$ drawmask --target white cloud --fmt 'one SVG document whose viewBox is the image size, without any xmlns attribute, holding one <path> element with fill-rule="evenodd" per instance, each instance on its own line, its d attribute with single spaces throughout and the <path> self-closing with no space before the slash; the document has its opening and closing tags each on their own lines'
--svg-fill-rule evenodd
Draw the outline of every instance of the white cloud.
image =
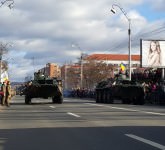
<svg viewBox="0 0 165 150">
<path fill-rule="evenodd" d="M 152 6 L 151 6 L 154 10 L 155 8 L 155 12 L 156 11 L 164 12 L 165 10 L 164 0 L 159 0 L 155 1 L 153 0 L 149 1 L 149 0 L 147 1 L 150 2 Z"/>
<path fill-rule="evenodd" d="M 94 53 L 128 53 L 128 22 L 125 17 L 119 9 L 115 15 L 110 12 L 111 7 L 114 1 L 112 0 L 53 0 L 42 1 L 38 0 L 33 1 L 31 0 L 27 1 L 17 0 L 15 3 L 15 7 L 13 11 L 4 6 L 0 8 L 0 41 L 14 42 L 14 46 L 11 50 L 10 56 L 16 61 L 10 62 L 11 79 L 16 81 L 23 80 L 28 73 L 32 74 L 34 70 L 44 67 L 46 63 L 51 62 L 62 64 L 66 62 L 76 60 L 80 53 L 80 49 L 71 47 L 72 42 L 77 43 L 81 47 L 82 51 L 89 54 Z M 139 53 L 138 45 L 140 37 L 154 37 L 152 31 L 164 25 L 165 21 L 156 21 L 151 23 L 135 9 L 138 6 L 143 4 L 146 0 L 132 1 L 128 0 L 120 1 L 119 0 L 114 2 L 121 5 L 126 11 L 131 20 L 132 38 L 132 49 L 133 53 Z M 158 2 L 148 3 L 152 8 L 155 4 L 155 9 L 162 5 L 165 6 L 162 0 L 158 0 Z M 162 33 L 158 34 L 157 32 L 157 37 L 165 35 Z"/>
</svg>

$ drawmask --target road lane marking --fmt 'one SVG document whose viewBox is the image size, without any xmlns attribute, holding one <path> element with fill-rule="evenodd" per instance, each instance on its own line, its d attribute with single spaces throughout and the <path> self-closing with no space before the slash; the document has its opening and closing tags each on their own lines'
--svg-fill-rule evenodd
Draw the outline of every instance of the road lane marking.
<svg viewBox="0 0 165 150">
<path fill-rule="evenodd" d="M 5 143 L 7 140 L 7 138 L 0 138 L 0 145 Z"/>
<path fill-rule="evenodd" d="M 142 142 L 150 145 L 154 147 L 158 148 L 162 150 L 165 150 L 165 146 L 155 142 L 145 139 L 135 135 L 131 134 L 124 134 L 127 136 L 134 139 Z"/>
<path fill-rule="evenodd" d="M 119 107 L 115 107 L 107 105 L 103 105 L 88 103 L 84 103 L 86 104 L 95 106 L 104 107 L 115 109 L 122 110 L 135 112 L 139 112 L 149 114 L 156 115 L 165 116 L 165 113 L 161 113 L 155 112 L 144 111 L 133 109 L 125 108 Z"/>
<path fill-rule="evenodd" d="M 165 113 L 161 113 L 153 112 L 144 111 L 133 109 L 125 108 L 119 107 L 115 107 L 107 106 L 105 107 L 110 107 L 110 108 L 123 110 L 130 111 L 138 112 L 150 114 L 154 115 L 158 115 L 165 116 Z"/>
<path fill-rule="evenodd" d="M 81 117 L 79 115 L 69 112 L 66 114 L 79 118 L 77 117 Z"/>
<path fill-rule="evenodd" d="M 161 113 L 153 112 L 141 111 L 142 112 L 149 114 L 158 115 L 165 116 L 165 113 Z"/>
<path fill-rule="evenodd" d="M 72 100 L 64 100 L 64 102 L 70 102 Z"/>
<path fill-rule="evenodd" d="M 51 108 L 55 108 L 55 106 L 48 106 Z"/>
<path fill-rule="evenodd" d="M 100 106 L 101 107 L 105 105 L 102 105 L 90 103 L 83 103 L 85 104 L 95 106 Z"/>
<path fill-rule="evenodd" d="M 136 112 L 140 110 L 138 110 L 132 109 L 119 107 L 114 107 L 110 106 L 110 108 L 122 110 L 131 111 L 135 111 Z M 107 105 L 106 107 L 108 107 Z"/>
<path fill-rule="evenodd" d="M 117 109 L 129 111 L 139 111 L 137 110 L 131 109 L 119 107 L 114 107 L 106 105 L 102 105 L 90 103 L 84 103 L 86 104 L 96 106 L 105 107 L 115 109 Z"/>
</svg>

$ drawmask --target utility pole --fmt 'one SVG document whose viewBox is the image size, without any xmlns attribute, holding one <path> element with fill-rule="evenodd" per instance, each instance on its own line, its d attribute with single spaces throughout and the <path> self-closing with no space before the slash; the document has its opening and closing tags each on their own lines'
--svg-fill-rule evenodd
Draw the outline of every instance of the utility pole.
<svg viewBox="0 0 165 150">
<path fill-rule="evenodd" d="M 80 85 L 82 90 L 83 86 L 83 53 L 81 53 L 81 58 L 80 62 L 81 60 L 80 64 L 81 62 L 80 74 L 80 78 L 81 84 Z"/>
<path fill-rule="evenodd" d="M 68 82 L 67 75 L 67 68 L 68 70 L 67 66 L 67 62 L 64 67 L 64 70 L 65 76 L 64 78 L 65 80 L 64 79 L 65 83 L 64 86 L 65 84 L 65 89 L 69 89 L 68 88 L 67 80 Z"/>
<path fill-rule="evenodd" d="M 83 53 L 81 47 L 77 44 L 72 43 L 72 47 L 77 47 L 80 51 L 81 52 L 80 57 L 80 89 L 84 88 L 83 87 Z"/>
</svg>

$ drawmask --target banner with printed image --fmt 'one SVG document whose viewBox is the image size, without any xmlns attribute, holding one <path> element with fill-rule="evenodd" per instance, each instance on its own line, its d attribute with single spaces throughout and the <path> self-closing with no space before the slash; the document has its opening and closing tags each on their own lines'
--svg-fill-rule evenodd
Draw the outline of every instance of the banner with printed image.
<svg viewBox="0 0 165 150">
<path fill-rule="evenodd" d="M 141 63 L 141 67 L 156 68 L 164 68 L 165 66 L 165 40 L 145 40 L 141 39 L 140 42 Z"/>
</svg>

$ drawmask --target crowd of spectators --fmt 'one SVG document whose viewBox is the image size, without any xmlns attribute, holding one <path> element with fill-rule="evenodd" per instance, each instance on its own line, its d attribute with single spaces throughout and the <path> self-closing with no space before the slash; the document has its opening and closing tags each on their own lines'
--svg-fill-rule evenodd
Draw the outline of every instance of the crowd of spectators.
<svg viewBox="0 0 165 150">
<path fill-rule="evenodd" d="M 85 98 L 95 98 L 95 90 L 88 89 L 82 88 L 84 89 L 78 89 L 80 88 L 76 89 L 75 89 L 64 91 L 64 96 L 66 97 L 70 97 Z"/>
<path fill-rule="evenodd" d="M 136 72 L 132 73 L 132 80 L 143 81 L 148 82 L 152 81 L 155 82 L 159 82 L 157 83 L 162 82 L 162 78 L 161 80 L 162 75 L 161 70 L 157 69 L 158 70 L 154 70 L 150 69 L 151 70 L 145 70 L 142 72 L 138 71 L 140 72 Z"/>
<path fill-rule="evenodd" d="M 145 102 L 147 103 L 156 104 L 165 105 L 165 98 L 164 100 L 165 94 L 165 80 L 163 79 L 162 78 L 162 74 L 161 69 L 151 69 L 147 70 L 144 70 L 144 72 L 134 72 L 132 75 L 132 80 L 134 80 L 140 82 L 144 87 L 145 95 L 144 99 L 145 97 Z"/>
<path fill-rule="evenodd" d="M 157 104 L 164 105 L 165 103 L 165 98 L 164 100 L 165 94 L 165 82 L 154 82 L 150 81 L 152 82 L 144 83 L 145 97 L 146 102 L 153 104 Z"/>
</svg>

